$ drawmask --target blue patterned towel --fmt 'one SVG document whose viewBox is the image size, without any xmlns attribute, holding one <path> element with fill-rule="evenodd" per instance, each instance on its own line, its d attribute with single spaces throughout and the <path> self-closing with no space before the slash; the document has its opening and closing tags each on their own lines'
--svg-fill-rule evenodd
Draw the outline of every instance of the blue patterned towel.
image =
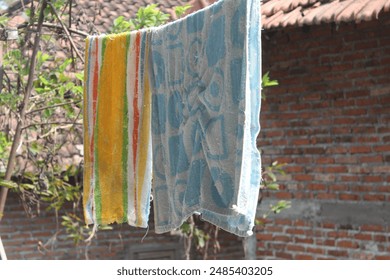
<svg viewBox="0 0 390 280">
<path fill-rule="evenodd" d="M 150 63 L 152 95 L 153 183 L 156 233 L 162 233 L 178 228 L 192 213 L 201 213 L 203 219 L 239 236 L 248 236 L 252 234 L 261 177 L 260 156 L 256 146 L 256 139 L 259 132 L 261 57 L 260 0 L 222 0 L 186 18 L 153 30 L 151 40 L 151 59 Z"/>
</svg>

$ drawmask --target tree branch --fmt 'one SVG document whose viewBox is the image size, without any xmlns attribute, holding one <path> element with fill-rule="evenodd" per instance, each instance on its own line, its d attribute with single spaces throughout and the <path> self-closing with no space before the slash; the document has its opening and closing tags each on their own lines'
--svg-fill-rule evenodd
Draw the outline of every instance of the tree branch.
<svg viewBox="0 0 390 280">
<path fill-rule="evenodd" d="M 83 56 L 81 55 L 70 34 L 67 27 L 65 25 L 59 16 L 55 8 L 52 4 L 53 3 L 48 2 L 48 4 L 51 8 L 53 12 L 60 24 L 69 40 L 71 45 L 75 51 L 80 60 L 84 63 L 85 62 Z"/>
<path fill-rule="evenodd" d="M 33 114 L 47 109 L 51 109 L 53 108 L 60 107 L 68 105 L 76 104 L 81 102 L 79 99 L 78 101 L 74 101 L 70 102 L 61 103 L 49 106 L 42 107 L 28 112 L 25 114 L 28 115 Z"/>
<path fill-rule="evenodd" d="M 42 26 L 44 18 L 44 11 L 47 5 L 47 0 L 43 0 L 42 5 L 40 11 L 38 22 L 37 31 L 35 38 L 33 49 L 31 57 L 31 61 L 26 89 L 24 93 L 23 101 L 21 105 L 20 114 L 17 125 L 8 161 L 6 172 L 4 179 L 6 180 L 10 180 L 12 175 L 15 164 L 16 158 L 17 149 L 21 142 L 21 137 L 26 115 L 27 110 L 32 90 L 35 73 L 35 70 L 37 62 L 37 57 L 41 36 Z M 8 192 L 8 188 L 2 187 L 0 193 L 0 222 L 2 219 Z"/>
<path fill-rule="evenodd" d="M 63 28 L 61 25 L 57 25 L 49 22 L 45 22 L 42 24 L 44 28 L 45 27 L 52 29 L 63 30 Z M 89 36 L 89 34 L 80 30 L 72 28 L 68 28 L 69 33 L 72 33 L 85 37 Z M 20 25 L 16 28 L 21 29 L 25 28 L 28 26 L 35 26 L 36 24 L 37 23 L 33 23 L 32 25 L 28 23 L 25 23 Z"/>
<path fill-rule="evenodd" d="M 82 123 L 72 122 L 46 122 L 44 123 L 36 123 L 30 124 L 22 128 L 24 130 L 34 126 L 38 126 L 55 125 L 82 125 Z"/>
</svg>

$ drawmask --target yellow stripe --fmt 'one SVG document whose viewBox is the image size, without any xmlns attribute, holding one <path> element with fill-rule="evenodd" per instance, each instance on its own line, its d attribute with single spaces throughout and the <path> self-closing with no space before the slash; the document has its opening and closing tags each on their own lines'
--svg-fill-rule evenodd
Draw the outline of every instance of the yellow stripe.
<svg viewBox="0 0 390 280">
<path fill-rule="evenodd" d="M 84 164 L 83 187 L 83 197 L 84 213 L 84 217 L 87 217 L 85 210 L 89 199 L 90 188 L 91 170 L 92 164 L 91 166 L 90 151 L 90 142 L 88 128 L 88 102 L 87 92 L 88 74 L 88 69 L 89 59 L 88 61 L 89 53 L 89 46 L 90 42 L 88 38 L 86 41 L 85 56 L 84 84 L 84 91 L 83 96 L 84 100 L 83 105 L 83 110 L 84 132 Z"/>
<path fill-rule="evenodd" d="M 144 206 L 145 202 L 142 199 L 143 193 L 146 191 L 142 188 L 145 186 L 145 177 L 147 165 L 150 134 L 151 110 L 151 93 L 149 83 L 148 71 L 147 68 L 149 48 L 148 44 L 148 40 L 145 40 L 145 58 L 143 62 L 141 62 L 145 64 L 144 71 L 144 94 L 142 116 L 141 124 L 140 129 L 140 138 L 139 143 L 142 143 L 144 145 L 139 145 L 139 156 L 138 173 L 137 187 L 138 193 L 136 194 L 138 203 L 137 216 L 137 226 L 141 226 L 143 223 L 142 210 L 141 206 Z"/>
<path fill-rule="evenodd" d="M 122 115 L 124 112 L 124 101 L 126 74 L 126 36 L 124 35 L 110 37 L 106 39 L 106 45 L 100 79 L 99 86 L 98 107 L 97 111 L 98 117 L 98 130 L 97 142 L 98 164 L 99 184 L 101 192 L 101 199 L 102 211 L 101 218 L 102 224 L 109 224 L 115 222 L 122 223 L 124 214 L 122 186 L 124 173 L 122 167 L 123 136 L 125 123 Z"/>
</svg>

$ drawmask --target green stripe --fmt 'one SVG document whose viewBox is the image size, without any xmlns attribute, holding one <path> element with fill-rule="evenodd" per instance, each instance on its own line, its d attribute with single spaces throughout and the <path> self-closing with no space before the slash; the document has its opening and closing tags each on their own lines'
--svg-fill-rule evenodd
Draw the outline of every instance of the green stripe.
<svg viewBox="0 0 390 280">
<path fill-rule="evenodd" d="M 95 147 L 94 150 L 94 161 L 95 165 L 94 167 L 95 189 L 94 193 L 95 205 L 95 209 L 97 221 L 97 224 L 102 224 L 102 220 L 101 215 L 102 215 L 102 211 L 101 192 L 99 180 L 98 165 L 99 153 L 98 149 L 95 148 L 98 147 L 98 137 L 99 133 L 98 128 L 99 118 L 98 111 L 99 102 L 97 102 L 96 113 L 96 124 L 94 130 L 94 136 L 93 134 Z M 106 37 L 104 37 L 102 43 L 102 60 L 101 64 L 103 64 L 104 60 L 104 56 L 106 45 Z M 100 80 L 98 83 L 98 87 L 100 86 Z M 99 94 L 96 99 L 99 100 Z M 101 65 L 99 65 L 99 68 L 102 69 Z M 98 95 L 100 91 L 98 88 L 98 93 Z"/>
<path fill-rule="evenodd" d="M 123 137 L 122 158 L 123 180 L 122 188 L 123 210 L 124 208 L 123 218 L 123 222 L 127 222 L 128 220 L 127 214 L 128 210 L 128 183 L 127 179 L 128 175 L 128 148 L 129 144 L 128 133 L 128 121 L 129 123 L 128 115 L 128 111 L 127 88 L 127 79 L 125 80 L 124 103 L 124 128 Z M 127 70 L 128 55 L 127 55 L 130 44 L 130 34 L 126 34 L 126 53 L 125 66 Z M 127 78 L 127 71 L 126 75 Z"/>
</svg>

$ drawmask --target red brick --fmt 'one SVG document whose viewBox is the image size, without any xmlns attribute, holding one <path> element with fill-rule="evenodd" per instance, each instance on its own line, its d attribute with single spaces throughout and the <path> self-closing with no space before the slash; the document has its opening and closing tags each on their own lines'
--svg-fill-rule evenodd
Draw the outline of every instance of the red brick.
<svg viewBox="0 0 390 280">
<path fill-rule="evenodd" d="M 378 260 L 390 260 L 390 255 L 387 255 L 383 256 L 376 256 L 375 259 Z"/>
<path fill-rule="evenodd" d="M 388 241 L 388 237 L 384 235 L 375 235 L 374 238 L 375 241 L 378 242 L 386 242 Z"/>
<path fill-rule="evenodd" d="M 383 162 L 383 158 L 382 155 L 377 155 L 373 156 L 367 156 L 361 157 L 359 158 L 359 162 L 364 163 L 378 163 Z"/>
<path fill-rule="evenodd" d="M 256 253 L 257 256 L 264 257 L 264 256 L 273 257 L 273 252 L 264 250 L 258 250 Z"/>
<path fill-rule="evenodd" d="M 390 150 L 390 145 L 381 145 L 373 147 L 373 150 L 376 152 L 389 152 Z"/>
<path fill-rule="evenodd" d="M 317 158 L 316 161 L 317 164 L 333 164 L 335 161 L 335 159 L 330 157 L 320 157 L 322 158 Z"/>
<path fill-rule="evenodd" d="M 295 243 L 299 243 L 312 244 L 314 243 L 314 240 L 311 238 L 302 238 L 296 237 L 295 238 L 294 237 Z"/>
<path fill-rule="evenodd" d="M 385 173 L 390 174 L 390 166 L 376 166 L 374 167 L 373 168 L 373 172 L 376 173 Z"/>
<path fill-rule="evenodd" d="M 266 230 L 269 232 L 283 232 L 284 230 L 284 228 L 282 227 L 277 226 L 273 226 L 269 225 L 270 226 L 267 226 Z"/>
<path fill-rule="evenodd" d="M 362 225 L 361 228 L 362 231 L 372 231 L 376 232 L 383 231 L 384 229 L 382 225 Z"/>
<path fill-rule="evenodd" d="M 288 174 L 293 173 L 300 173 L 304 171 L 304 167 L 302 166 L 292 166 L 288 165 L 284 167 L 284 169 Z"/>
<path fill-rule="evenodd" d="M 370 234 L 359 233 L 354 235 L 355 239 L 360 240 L 368 241 L 372 240 L 372 235 Z"/>
<path fill-rule="evenodd" d="M 257 235 L 256 233 L 256 238 L 257 240 L 268 241 L 273 240 L 273 234 L 258 233 Z"/>
<path fill-rule="evenodd" d="M 344 251 L 332 250 L 328 250 L 328 254 L 332 256 L 338 257 L 342 257 L 344 258 L 348 257 L 348 252 Z"/>
<path fill-rule="evenodd" d="M 297 146 L 302 145 L 306 145 L 310 144 L 310 140 L 308 139 L 294 139 L 296 140 L 292 140 L 292 145 Z"/>
<path fill-rule="evenodd" d="M 346 166 L 331 166 L 329 167 L 325 167 L 324 171 L 328 173 L 344 173 L 348 171 Z"/>
<path fill-rule="evenodd" d="M 360 196 L 359 198 L 359 195 L 355 194 L 351 194 L 344 193 L 340 194 L 339 195 L 339 199 L 342 200 L 359 200 Z"/>
<path fill-rule="evenodd" d="M 282 242 L 287 243 L 291 241 L 291 238 L 289 236 L 285 235 L 274 235 L 273 240 L 273 241 L 278 242 Z"/>
<path fill-rule="evenodd" d="M 282 192 L 280 191 L 276 193 L 275 196 L 278 199 L 284 200 L 286 199 L 288 200 L 293 198 L 293 194 L 289 192 Z"/>
<path fill-rule="evenodd" d="M 333 192 L 348 191 L 349 187 L 348 185 L 331 185 L 329 188 L 329 189 L 331 193 Z"/>
<path fill-rule="evenodd" d="M 350 147 L 350 151 L 352 154 L 363 153 L 367 153 L 371 152 L 371 148 L 366 146 L 356 146 L 354 147 Z"/>
<path fill-rule="evenodd" d="M 295 260 L 313 260 L 313 256 L 309 255 L 297 255 L 295 258 Z"/>
<path fill-rule="evenodd" d="M 348 232 L 346 231 L 331 231 L 333 232 L 328 232 L 327 235 L 328 237 L 337 239 L 340 238 L 345 238 L 349 236 Z"/>
<path fill-rule="evenodd" d="M 359 247 L 358 243 L 352 241 L 346 240 L 342 240 L 337 242 L 337 247 L 348 248 L 355 249 L 359 248 Z"/>
<path fill-rule="evenodd" d="M 316 254 L 325 254 L 325 250 L 321 248 L 312 248 L 310 247 L 305 250 L 309 253 Z"/>
<path fill-rule="evenodd" d="M 354 116 L 359 116 L 367 114 L 367 110 L 362 108 L 358 109 L 353 109 L 345 110 L 344 113 L 345 115 Z"/>
<path fill-rule="evenodd" d="M 336 157 L 335 162 L 338 163 L 347 164 L 351 164 L 358 163 L 358 159 L 357 157 L 349 156 L 344 156 L 346 157 L 342 156 L 344 157 Z"/>
<path fill-rule="evenodd" d="M 323 245 L 333 247 L 335 246 L 335 240 L 328 240 L 330 239 L 326 240 L 323 242 Z M 317 243 L 318 245 L 318 242 Z"/>
<path fill-rule="evenodd" d="M 379 87 L 381 88 L 377 88 L 371 89 L 371 92 L 370 92 L 372 96 L 385 95 L 390 93 L 390 87 Z"/>
<path fill-rule="evenodd" d="M 380 176 L 364 176 L 363 179 L 364 182 L 373 183 L 378 183 L 383 181 L 382 177 Z"/>
<path fill-rule="evenodd" d="M 290 254 L 282 252 L 277 252 L 276 251 L 275 256 L 280 259 L 292 260 L 293 258 L 292 254 Z"/>
<path fill-rule="evenodd" d="M 297 174 L 295 175 L 294 176 L 294 180 L 299 181 L 313 181 L 313 177 L 314 178 L 312 175 L 304 174 Z"/>
<path fill-rule="evenodd" d="M 266 131 L 265 133 L 265 137 L 269 138 L 274 137 L 282 137 L 284 135 L 283 130 L 274 130 L 272 131 Z"/>
<path fill-rule="evenodd" d="M 305 252 L 305 248 L 302 246 L 293 244 L 289 244 L 286 246 L 286 250 L 289 251 L 294 251 Z"/>
<path fill-rule="evenodd" d="M 365 194 L 363 197 L 364 200 L 369 201 L 385 201 L 385 195 L 377 194 Z"/>
<path fill-rule="evenodd" d="M 347 154 L 348 152 L 348 148 L 344 147 L 339 147 L 335 146 L 337 147 L 332 147 L 328 148 L 328 153 L 331 154 Z"/>
<path fill-rule="evenodd" d="M 317 191 L 315 190 L 319 191 L 323 191 L 327 189 L 326 185 L 322 184 L 308 184 L 307 187 L 307 189 Z"/>
<path fill-rule="evenodd" d="M 359 176 L 347 175 L 343 175 L 345 176 L 341 176 L 341 180 L 345 182 L 356 182 L 360 181 L 360 180 Z"/>
<path fill-rule="evenodd" d="M 322 226 L 324 228 L 331 229 L 336 228 L 336 224 L 327 222 L 325 223 L 323 223 Z"/>
<path fill-rule="evenodd" d="M 286 233 L 293 235 L 304 235 L 305 233 L 305 231 L 301 229 L 300 229 L 290 228 L 292 229 L 288 229 L 287 228 Z"/>
<path fill-rule="evenodd" d="M 275 222 L 275 224 L 280 225 L 286 225 L 290 226 L 292 225 L 292 221 L 287 219 L 276 219 Z"/>
<path fill-rule="evenodd" d="M 306 222 L 303 220 L 298 220 L 294 221 L 294 226 L 299 227 L 307 226 L 307 222 Z"/>
</svg>

